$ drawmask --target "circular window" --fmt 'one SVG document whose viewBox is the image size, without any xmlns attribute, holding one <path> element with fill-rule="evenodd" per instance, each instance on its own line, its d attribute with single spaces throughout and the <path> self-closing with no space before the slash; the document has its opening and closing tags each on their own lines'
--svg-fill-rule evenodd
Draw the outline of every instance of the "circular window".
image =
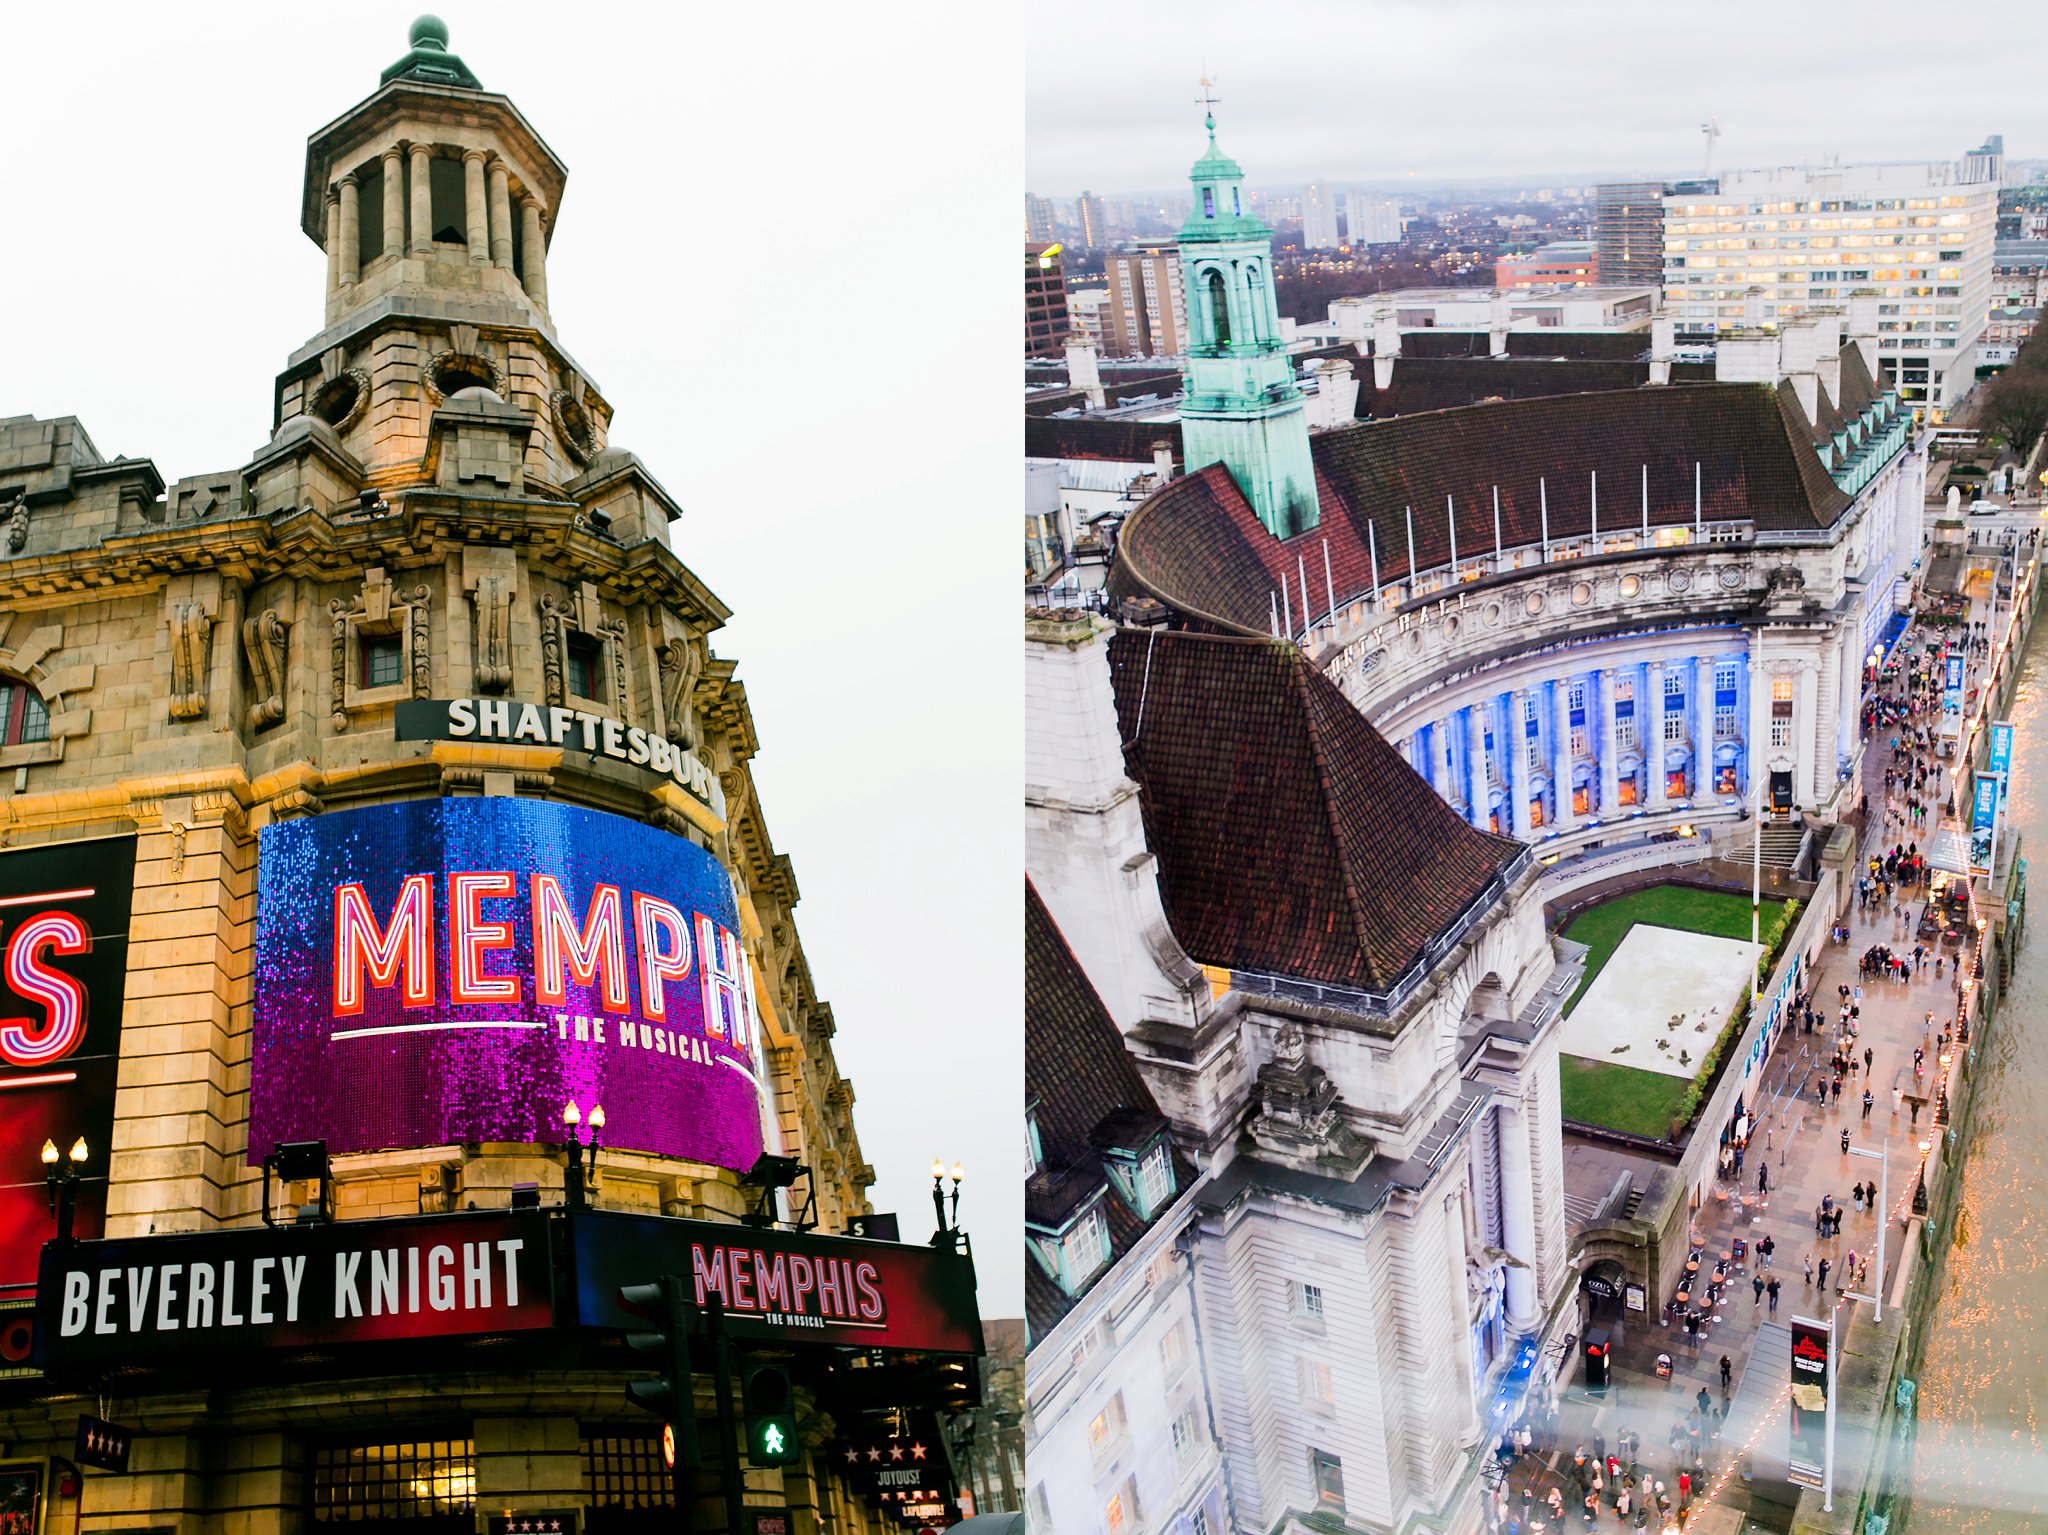
<svg viewBox="0 0 2048 1535">
<path fill-rule="evenodd" d="M 1408 634 L 1408 648 L 1412 653 L 1421 651 L 1423 643 L 1423 637 L 1421 629 L 1415 629 Z"/>
<path fill-rule="evenodd" d="M 1584 606 L 1590 604 L 1593 598 L 1593 586 L 1587 582 L 1578 582 L 1573 585 L 1571 592 L 1571 601 L 1576 606 Z"/>
<path fill-rule="evenodd" d="M 350 368 L 320 386 L 313 394 L 309 403 L 309 412 L 339 431 L 345 430 L 359 418 L 366 407 L 370 389 L 370 379 L 362 369 Z"/>
<path fill-rule="evenodd" d="M 552 408 L 563 445 L 577 462 L 588 462 L 597 452 L 595 424 L 589 411 L 581 401 L 573 398 L 567 390 L 556 390 L 552 397 Z"/>
<path fill-rule="evenodd" d="M 1484 622 L 1490 627 L 1498 626 L 1502 620 L 1503 612 L 1501 604 L 1497 602 L 1488 604 L 1484 611 Z"/>
<path fill-rule="evenodd" d="M 1531 592 L 1525 600 L 1525 612 L 1531 616 L 1540 615 L 1544 609 L 1545 603 L 1545 595 L 1541 592 Z"/>
<path fill-rule="evenodd" d="M 485 357 L 451 351 L 433 354 L 423 369 L 423 379 L 430 395 L 437 402 L 467 388 L 482 387 L 502 396 L 504 392 L 502 376 L 496 365 Z"/>
<path fill-rule="evenodd" d="M 1636 597 L 1640 594 L 1642 587 L 1641 579 L 1633 575 L 1621 577 L 1618 588 L 1620 596 L 1624 599 L 1631 599 Z"/>
<path fill-rule="evenodd" d="M 1731 590 L 1741 586 L 1743 579 L 1742 573 L 1737 567 L 1725 567 L 1720 572 L 1720 582 L 1723 587 Z"/>
<path fill-rule="evenodd" d="M 1459 619 L 1454 616 L 1445 618 L 1442 627 L 1443 637 L 1448 640 L 1458 633 L 1460 625 Z"/>
</svg>

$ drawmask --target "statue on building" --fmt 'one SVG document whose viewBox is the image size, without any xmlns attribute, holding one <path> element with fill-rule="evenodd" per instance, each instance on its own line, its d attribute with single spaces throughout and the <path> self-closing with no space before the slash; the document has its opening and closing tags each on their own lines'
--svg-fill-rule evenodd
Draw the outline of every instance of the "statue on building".
<svg viewBox="0 0 2048 1535">
<path fill-rule="evenodd" d="M 1260 1109 L 1247 1126 L 1254 1141 L 1268 1157 L 1284 1166 L 1347 1180 L 1356 1177 L 1372 1154 L 1372 1145 L 1346 1124 L 1336 1090 L 1324 1070 L 1309 1060 L 1305 1036 L 1298 1023 L 1290 1019 L 1282 1023 L 1276 1038 L 1273 1058 L 1258 1071 Z"/>
</svg>

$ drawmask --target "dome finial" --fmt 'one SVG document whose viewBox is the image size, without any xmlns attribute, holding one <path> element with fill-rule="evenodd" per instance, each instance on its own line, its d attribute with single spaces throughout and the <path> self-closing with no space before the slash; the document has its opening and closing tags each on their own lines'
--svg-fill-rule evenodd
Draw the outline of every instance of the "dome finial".
<svg viewBox="0 0 2048 1535">
<path fill-rule="evenodd" d="M 423 14 L 412 23 L 409 32 L 409 46 L 415 49 L 437 51 L 445 51 L 449 40 L 449 30 L 445 22 L 431 14 Z"/>
<path fill-rule="evenodd" d="M 1205 106 L 1205 125 L 1213 148 L 1216 125 L 1213 108 L 1218 99 L 1213 95 L 1213 87 L 1217 82 L 1216 77 L 1210 76 L 1205 70 L 1200 79 L 1202 94 L 1195 100 Z"/>
</svg>

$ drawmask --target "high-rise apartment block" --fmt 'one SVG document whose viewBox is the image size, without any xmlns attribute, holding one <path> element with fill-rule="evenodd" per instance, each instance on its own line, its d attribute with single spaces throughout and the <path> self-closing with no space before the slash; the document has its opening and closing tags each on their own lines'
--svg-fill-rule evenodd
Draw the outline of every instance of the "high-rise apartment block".
<svg viewBox="0 0 2048 1535">
<path fill-rule="evenodd" d="M 1103 341 L 1107 354 L 1119 356 L 1174 356 L 1186 352 L 1187 319 L 1181 266 L 1176 243 L 1171 240 L 1140 240 L 1135 249 L 1110 255 L 1106 269 L 1110 296 L 1109 323 Z"/>
<path fill-rule="evenodd" d="M 1303 230 L 1303 248 L 1307 250 L 1334 249 L 1341 244 L 1338 220 L 1339 192 L 1327 182 L 1317 181 L 1309 184 L 1304 194 L 1302 210 Z"/>
<path fill-rule="evenodd" d="M 1025 233 L 1027 241 L 1048 244 L 1056 239 L 1056 223 L 1054 207 L 1050 199 L 1025 193 Z"/>
<path fill-rule="evenodd" d="M 1595 232 L 1598 251 L 1597 267 L 1599 282 L 1610 284 L 1660 286 L 1663 281 L 1665 184 L 1658 182 L 1627 182 L 1598 185 L 1595 197 Z"/>
<path fill-rule="evenodd" d="M 1399 206 L 1395 200 L 1371 192 L 1347 191 L 1343 197 L 1347 243 L 1354 248 L 1378 244 L 1396 244 L 1401 240 L 1402 228 Z"/>
<path fill-rule="evenodd" d="M 1666 300 L 1680 334 L 1704 335 L 1776 325 L 1809 307 L 1841 307 L 1855 291 L 1876 292 L 1880 376 L 1912 404 L 1939 412 L 1953 405 L 1973 383 L 1977 344 L 1987 311 L 1998 201 L 1994 156 L 1980 151 L 1962 161 L 1726 172 L 1702 191 L 1678 190 L 1664 198 Z"/>
<path fill-rule="evenodd" d="M 1106 243 L 1107 227 L 1107 212 L 1103 199 L 1085 190 L 1076 201 L 1076 216 L 1080 231 L 1079 246 L 1084 249 L 1099 249 Z"/>
<path fill-rule="evenodd" d="M 1025 266 L 1026 330 L 1025 357 L 1061 355 L 1070 326 L 1062 269 L 1058 253 L 1045 243 L 1027 242 Z"/>
</svg>

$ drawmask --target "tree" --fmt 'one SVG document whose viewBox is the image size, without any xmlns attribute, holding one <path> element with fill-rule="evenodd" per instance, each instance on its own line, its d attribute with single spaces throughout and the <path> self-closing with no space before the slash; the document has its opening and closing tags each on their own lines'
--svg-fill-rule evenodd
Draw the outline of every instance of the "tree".
<svg viewBox="0 0 2048 1535">
<path fill-rule="evenodd" d="M 2039 324 L 2011 364 L 1990 382 L 1985 392 L 1981 420 L 2023 461 L 2048 426 L 2048 324 Z"/>
</svg>

